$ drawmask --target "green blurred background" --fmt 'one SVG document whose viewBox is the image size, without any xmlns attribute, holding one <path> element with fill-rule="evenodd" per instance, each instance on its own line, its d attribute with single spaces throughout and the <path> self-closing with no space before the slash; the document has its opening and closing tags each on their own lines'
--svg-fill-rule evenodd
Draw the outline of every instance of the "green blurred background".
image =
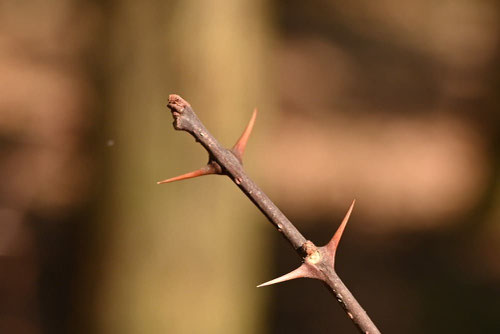
<svg viewBox="0 0 500 334">
<path fill-rule="evenodd" d="M 27 1 L 0 1 L 0 271 L 0 333 L 358 333 L 338 305 L 318 282 L 304 279 L 257 290 L 256 285 L 297 267 L 301 260 L 243 194 L 226 177 L 212 176 L 160 186 L 155 182 L 201 167 L 208 155 L 189 135 L 172 130 L 172 118 L 165 105 L 170 92 L 187 98 L 210 131 L 229 148 L 239 136 L 255 107 L 260 111 L 245 157 L 245 169 L 308 238 L 321 246 L 332 236 L 353 197 L 358 202 L 337 256 L 337 271 L 383 333 L 500 333 L 500 5 L 499 1 L 369 1 L 254 1 L 244 0 L 194 1 L 71 0 Z"/>
</svg>

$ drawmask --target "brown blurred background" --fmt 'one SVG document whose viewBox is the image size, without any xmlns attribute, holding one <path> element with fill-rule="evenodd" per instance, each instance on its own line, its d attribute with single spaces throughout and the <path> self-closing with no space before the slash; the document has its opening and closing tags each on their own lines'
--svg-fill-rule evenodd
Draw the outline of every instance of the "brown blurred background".
<svg viewBox="0 0 500 334">
<path fill-rule="evenodd" d="M 206 153 L 189 135 L 173 131 L 166 105 L 168 94 L 178 93 L 189 101 L 210 131 L 226 146 L 231 146 L 243 129 L 256 105 L 260 111 L 246 154 L 245 169 L 308 238 L 321 245 L 328 241 L 354 197 L 358 202 L 337 257 L 337 271 L 384 333 L 500 333 L 500 3 L 496 1 L 282 1 L 194 1 L 72 0 L 0 1 L 0 290 L 0 333 L 358 333 L 334 300 L 318 282 L 304 279 L 258 290 L 254 286 L 297 267 L 300 259 L 265 219 L 227 178 L 212 176 L 158 187 L 155 182 L 199 167 L 207 161 Z"/>
</svg>

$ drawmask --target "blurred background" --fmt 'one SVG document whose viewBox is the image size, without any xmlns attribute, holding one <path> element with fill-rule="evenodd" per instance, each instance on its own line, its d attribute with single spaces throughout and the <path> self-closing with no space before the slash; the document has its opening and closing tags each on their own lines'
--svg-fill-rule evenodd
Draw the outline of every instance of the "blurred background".
<svg viewBox="0 0 500 334">
<path fill-rule="evenodd" d="M 213 176 L 160 186 L 155 182 L 203 166 L 208 154 L 187 134 L 174 131 L 166 104 L 169 93 L 178 93 L 190 102 L 209 130 L 226 146 L 232 147 L 256 106 L 260 112 L 244 158 L 247 171 L 305 236 L 319 245 L 327 243 L 354 197 L 358 201 L 337 256 L 337 271 L 383 333 L 498 333 L 500 329 L 500 18 L 499 1 L 369 1 L 252 1 L 246 0 L 194 1 L 70 0 L 0 1 L 0 278 L 0 333 L 358 333 L 335 301 L 317 281 L 304 279 L 258 290 L 255 286 L 299 266 L 300 258 L 228 178 Z"/>
</svg>

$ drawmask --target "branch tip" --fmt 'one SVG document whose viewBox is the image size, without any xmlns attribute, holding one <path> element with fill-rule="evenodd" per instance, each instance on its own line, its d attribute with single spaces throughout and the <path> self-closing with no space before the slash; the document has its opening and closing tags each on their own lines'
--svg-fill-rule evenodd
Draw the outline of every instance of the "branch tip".
<svg viewBox="0 0 500 334">
<path fill-rule="evenodd" d="M 251 118 L 241 136 L 233 147 L 232 150 L 240 160 L 242 159 L 247 143 L 253 129 L 255 122 L 257 114 L 257 108 L 254 108 L 254 110 Z"/>
<path fill-rule="evenodd" d="M 185 108 L 186 107 L 191 105 L 185 100 L 183 98 L 176 94 L 170 94 L 168 100 L 168 107 L 175 107 L 181 109 Z"/>
<path fill-rule="evenodd" d="M 335 253 L 348 221 L 350 217 L 354 207 L 356 200 L 354 199 L 351 204 L 343 220 L 332 238 L 326 246 L 326 247 L 328 251 L 331 255 L 334 260 L 335 256 Z"/>
</svg>

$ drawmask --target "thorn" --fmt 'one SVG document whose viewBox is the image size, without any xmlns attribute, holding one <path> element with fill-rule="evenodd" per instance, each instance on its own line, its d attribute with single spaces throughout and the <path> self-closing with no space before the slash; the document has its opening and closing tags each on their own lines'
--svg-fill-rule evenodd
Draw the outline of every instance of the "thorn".
<svg viewBox="0 0 500 334">
<path fill-rule="evenodd" d="M 181 180 L 193 178 L 200 176 L 214 174 L 218 174 L 218 173 L 217 169 L 210 163 L 197 170 L 184 174 L 171 178 L 161 181 L 157 182 L 157 184 L 161 184 L 168 183 Z"/>
<path fill-rule="evenodd" d="M 257 112 L 257 108 L 255 108 L 253 112 L 252 116 L 249 122 L 241 136 L 233 147 L 232 150 L 240 160 L 242 159 L 246 146 L 256 120 Z"/>
<path fill-rule="evenodd" d="M 317 278 L 315 274 L 309 269 L 310 267 L 305 263 L 304 262 L 301 266 L 294 270 L 284 275 L 277 278 L 261 284 L 256 287 L 262 287 L 271 285 L 291 280 L 299 278 Z"/>
<path fill-rule="evenodd" d="M 335 254 L 341 238 L 344 231 L 347 223 L 353 210 L 354 205 L 356 201 L 355 199 L 354 199 L 345 216 L 341 224 L 340 225 L 332 238 L 326 246 L 326 247 L 328 251 L 331 255 L 333 260 L 335 259 Z"/>
</svg>

